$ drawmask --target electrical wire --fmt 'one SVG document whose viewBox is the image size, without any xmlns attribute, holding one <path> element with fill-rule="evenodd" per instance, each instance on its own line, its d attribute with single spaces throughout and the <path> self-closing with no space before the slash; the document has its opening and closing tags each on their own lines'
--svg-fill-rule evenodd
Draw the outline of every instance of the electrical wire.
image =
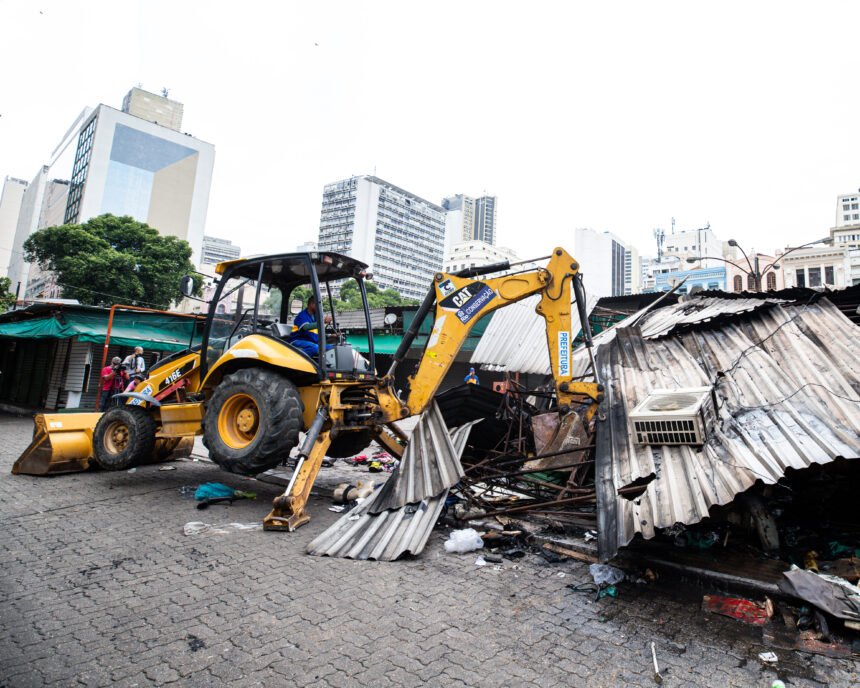
<svg viewBox="0 0 860 688">
<path fill-rule="evenodd" d="M 833 396 L 854 403 L 860 403 L 860 398 L 851 398 L 838 393 L 819 383 L 809 382 L 802 385 L 792 393 L 777 401 L 755 406 L 738 406 L 739 409 L 748 410 L 754 410 L 766 408 L 783 403 L 792 398 L 808 387 L 819 387 Z"/>
</svg>

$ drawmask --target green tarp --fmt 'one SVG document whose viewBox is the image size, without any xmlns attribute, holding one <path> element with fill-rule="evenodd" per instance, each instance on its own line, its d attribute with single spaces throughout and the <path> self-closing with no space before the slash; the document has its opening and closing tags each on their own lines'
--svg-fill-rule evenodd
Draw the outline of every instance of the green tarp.
<svg viewBox="0 0 860 688">
<path fill-rule="evenodd" d="M 177 351 L 188 347 L 194 321 L 190 318 L 172 317 L 164 314 L 126 311 L 116 311 L 111 330 L 111 344 L 130 347 L 137 346 L 163 351 Z M 0 322 L 0 337 L 27 339 L 53 339 L 77 337 L 80 341 L 103 344 L 107 333 L 108 312 L 85 312 L 65 309 L 59 312 L 16 322 Z"/>
<path fill-rule="evenodd" d="M 384 354 L 393 355 L 396 351 L 402 338 L 400 335 L 378 334 L 373 337 L 374 343 L 374 350 L 376 354 Z M 358 351 L 364 353 L 368 353 L 368 341 L 366 335 L 362 334 L 351 334 L 346 336 L 348 342 Z"/>
</svg>

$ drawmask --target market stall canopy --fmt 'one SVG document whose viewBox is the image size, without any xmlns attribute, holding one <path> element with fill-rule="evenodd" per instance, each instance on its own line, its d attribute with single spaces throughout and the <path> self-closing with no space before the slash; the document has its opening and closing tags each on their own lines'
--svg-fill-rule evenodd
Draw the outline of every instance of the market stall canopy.
<svg viewBox="0 0 860 688">
<path fill-rule="evenodd" d="M 109 309 L 96 307 L 49 304 L 37 304 L 24 309 L 0 315 L 0 338 L 33 339 L 62 339 L 76 337 L 79 341 L 104 344 L 108 329 Z M 163 312 L 143 312 L 117 309 L 114 315 L 110 337 L 111 344 L 123 346 L 141 346 L 163 351 L 178 351 L 188 347 L 195 321 L 191 317 Z"/>
</svg>

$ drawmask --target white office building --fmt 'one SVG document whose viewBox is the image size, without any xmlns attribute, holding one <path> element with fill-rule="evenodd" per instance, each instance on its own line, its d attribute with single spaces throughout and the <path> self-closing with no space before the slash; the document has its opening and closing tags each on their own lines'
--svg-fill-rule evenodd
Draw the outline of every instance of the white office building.
<svg viewBox="0 0 860 688">
<path fill-rule="evenodd" d="M 663 248 L 663 260 L 671 260 L 677 258 L 683 270 L 692 267 L 717 267 L 722 264 L 723 250 L 723 241 L 718 238 L 710 228 L 710 224 L 702 228 L 679 231 L 666 235 Z M 686 262 L 688 258 L 706 257 L 707 256 L 713 257 L 709 259 L 705 259 L 692 264 Z"/>
<path fill-rule="evenodd" d="M 203 236 L 201 264 L 217 264 L 221 262 L 238 259 L 241 254 L 241 248 L 228 240 L 210 236 Z"/>
<path fill-rule="evenodd" d="M 626 244 L 619 238 L 609 232 L 598 232 L 589 228 L 578 228 L 574 231 L 573 244 L 573 257 L 578 261 L 585 285 L 589 293 L 597 297 L 616 296 L 638 292 L 641 282 L 638 252 L 635 248 Z"/>
<path fill-rule="evenodd" d="M 838 196 L 837 201 L 835 217 L 835 227 L 839 228 L 854 225 L 860 225 L 860 191 L 855 192 Z"/>
<path fill-rule="evenodd" d="M 7 277 L 12 254 L 18 221 L 25 193 L 29 185 L 27 181 L 11 177 L 6 177 L 0 197 L 0 277 Z"/>
<path fill-rule="evenodd" d="M 124 102 L 129 112 L 120 111 L 103 104 L 98 106 L 80 127 L 65 218 L 66 223 L 81 223 L 100 214 L 128 215 L 157 229 L 160 233 L 186 240 L 192 248 L 192 262 L 201 263 L 202 246 L 215 154 L 213 145 L 178 131 L 181 121 L 181 104 L 160 115 L 156 110 L 166 108 L 164 102 L 145 108 L 140 89 L 133 89 Z M 168 118 L 170 126 L 165 126 L 152 119 L 144 119 L 143 115 Z M 160 97 L 150 94 L 154 100 Z"/>
<path fill-rule="evenodd" d="M 445 242 L 445 211 L 442 207 L 376 177 L 364 175 L 325 185 L 323 195 L 318 245 L 320 251 L 334 251 L 349 255 L 368 264 L 380 288 L 393 288 L 404 297 L 422 299 L 430 286 L 433 275 L 442 268 Z"/>
<path fill-rule="evenodd" d="M 824 287 L 840 289 L 851 285 L 851 255 L 848 244 L 843 243 L 834 245 L 812 246 L 786 253 L 782 256 L 777 256 L 782 272 L 786 288 L 799 287 L 819 288 Z"/>
<path fill-rule="evenodd" d="M 505 247 L 498 247 L 479 240 L 459 242 L 446 254 L 444 264 L 444 271 L 453 273 L 467 268 L 476 267 L 507 261 L 511 263 L 519 262 L 520 259 L 514 251 Z M 517 266 L 517 269 L 529 269 L 534 266 L 526 265 Z"/>
</svg>

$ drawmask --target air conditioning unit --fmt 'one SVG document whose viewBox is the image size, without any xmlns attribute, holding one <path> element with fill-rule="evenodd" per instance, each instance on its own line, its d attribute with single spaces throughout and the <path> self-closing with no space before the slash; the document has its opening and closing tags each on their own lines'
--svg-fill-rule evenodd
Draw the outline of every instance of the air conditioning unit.
<svg viewBox="0 0 860 688">
<path fill-rule="evenodd" d="M 711 387 L 690 388 L 653 390 L 646 399 L 636 406 L 629 416 L 634 441 L 641 445 L 703 445 L 715 421 L 715 411 L 712 399 Z"/>
</svg>

